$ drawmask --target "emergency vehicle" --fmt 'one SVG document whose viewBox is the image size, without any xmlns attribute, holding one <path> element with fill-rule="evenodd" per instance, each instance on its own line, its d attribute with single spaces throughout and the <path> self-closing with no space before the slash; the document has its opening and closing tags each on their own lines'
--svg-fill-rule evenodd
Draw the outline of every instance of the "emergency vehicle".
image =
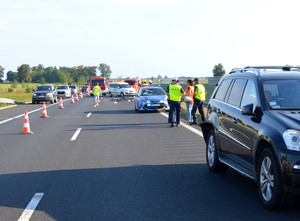
<svg viewBox="0 0 300 221">
<path fill-rule="evenodd" d="M 108 94 L 109 90 L 109 86 L 108 82 L 106 78 L 101 76 L 97 76 L 95 77 L 91 77 L 90 80 L 90 95 L 93 96 L 93 90 L 94 86 L 98 83 L 101 89 L 101 93 L 106 96 Z"/>
<path fill-rule="evenodd" d="M 124 82 L 126 82 L 132 87 L 130 88 L 134 88 L 135 89 L 135 93 L 137 93 L 141 85 L 141 81 L 137 78 L 131 78 L 129 77 L 125 79 Z"/>
</svg>

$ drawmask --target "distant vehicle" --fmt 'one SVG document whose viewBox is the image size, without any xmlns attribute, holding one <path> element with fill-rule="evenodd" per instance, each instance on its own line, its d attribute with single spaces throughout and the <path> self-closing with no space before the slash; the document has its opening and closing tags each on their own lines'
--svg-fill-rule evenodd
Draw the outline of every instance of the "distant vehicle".
<svg viewBox="0 0 300 221">
<path fill-rule="evenodd" d="M 83 92 L 89 92 L 89 88 L 90 88 L 89 84 L 87 84 L 83 86 L 82 85 L 81 90 Z"/>
<path fill-rule="evenodd" d="M 32 102 L 33 104 L 41 102 L 45 102 L 49 101 L 51 103 L 57 102 L 57 93 L 53 85 L 49 84 L 50 85 L 46 84 L 48 85 L 42 85 L 38 86 L 34 92 L 33 91 L 32 98 Z"/>
<path fill-rule="evenodd" d="M 71 90 L 68 85 L 58 85 L 56 90 L 57 92 L 57 97 L 68 98 L 72 97 L 71 96 Z"/>
<path fill-rule="evenodd" d="M 90 95 L 93 96 L 93 90 L 94 86 L 98 83 L 101 89 L 101 93 L 104 95 L 107 95 L 109 92 L 109 84 L 106 78 L 104 77 L 99 76 L 95 77 L 92 77 L 90 80 Z"/>
<path fill-rule="evenodd" d="M 71 90 L 71 94 L 76 95 L 78 93 L 78 89 L 76 85 L 69 85 L 69 87 Z"/>
<path fill-rule="evenodd" d="M 139 79 L 135 78 L 127 78 L 123 81 L 126 82 L 131 86 L 131 87 L 135 89 L 136 92 L 136 94 L 141 86 L 141 81 Z"/>
<path fill-rule="evenodd" d="M 124 82 L 118 82 L 114 83 L 110 83 L 109 86 L 109 96 L 119 96 L 123 97 L 128 96 L 134 96 L 136 93 L 135 89 L 130 87 L 130 85 L 128 83 Z"/>
<path fill-rule="evenodd" d="M 146 86 L 140 89 L 138 93 L 135 97 L 134 99 L 134 103 L 135 111 L 139 112 L 144 111 L 161 111 L 163 110 L 168 111 L 169 109 L 168 101 L 168 97 L 164 90 L 160 87 Z"/>
</svg>

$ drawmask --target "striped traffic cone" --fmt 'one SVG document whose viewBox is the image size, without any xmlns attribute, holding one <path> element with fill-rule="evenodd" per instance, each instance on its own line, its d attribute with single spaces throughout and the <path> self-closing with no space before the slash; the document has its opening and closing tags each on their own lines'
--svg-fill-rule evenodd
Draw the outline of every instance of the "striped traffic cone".
<svg viewBox="0 0 300 221">
<path fill-rule="evenodd" d="M 75 97 L 76 101 L 78 101 L 79 100 L 78 95 L 77 93 Z"/>
<path fill-rule="evenodd" d="M 47 114 L 46 105 L 44 101 L 43 105 L 41 118 L 48 118 L 49 116 Z"/>
<path fill-rule="evenodd" d="M 33 133 L 30 129 L 29 117 L 28 116 L 28 111 L 26 110 L 24 114 L 24 119 L 23 132 L 21 133 L 26 134 L 33 134 Z"/>
<path fill-rule="evenodd" d="M 69 103 L 74 104 L 75 104 L 74 97 L 75 96 L 71 95 L 71 102 Z"/>
<path fill-rule="evenodd" d="M 80 98 L 82 99 L 83 98 L 83 94 L 81 90 L 80 92 Z"/>
<path fill-rule="evenodd" d="M 60 104 L 58 109 L 64 109 L 62 98 L 60 98 Z"/>
</svg>

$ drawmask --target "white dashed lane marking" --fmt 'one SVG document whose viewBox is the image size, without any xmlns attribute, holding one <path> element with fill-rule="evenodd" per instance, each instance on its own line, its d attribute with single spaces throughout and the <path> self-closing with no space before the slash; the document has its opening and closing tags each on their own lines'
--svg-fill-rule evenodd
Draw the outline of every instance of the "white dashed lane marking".
<svg viewBox="0 0 300 221">
<path fill-rule="evenodd" d="M 90 113 L 92 112 L 88 113 L 86 117 L 89 118 L 90 117 L 92 113 Z"/>
<path fill-rule="evenodd" d="M 35 194 L 27 206 L 18 220 L 19 221 L 29 221 L 36 208 L 43 197 L 44 195 L 44 193 L 35 193 Z"/>
<path fill-rule="evenodd" d="M 82 129 L 83 128 L 78 128 L 74 134 L 71 139 L 71 141 L 75 141 L 80 133 Z"/>
</svg>

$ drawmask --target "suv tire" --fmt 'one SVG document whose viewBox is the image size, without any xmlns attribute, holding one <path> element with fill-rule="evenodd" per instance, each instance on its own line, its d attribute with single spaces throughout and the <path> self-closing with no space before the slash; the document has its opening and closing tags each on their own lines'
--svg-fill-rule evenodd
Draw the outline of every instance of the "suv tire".
<svg viewBox="0 0 300 221">
<path fill-rule="evenodd" d="M 123 99 L 124 97 L 124 93 L 122 92 L 121 91 L 120 95 Z"/>
<path fill-rule="evenodd" d="M 281 178 L 281 174 L 273 153 L 269 148 L 265 148 L 262 152 L 259 158 L 257 168 L 257 184 L 258 192 L 260 199 L 262 203 L 265 208 L 271 210 L 278 209 L 282 209 L 287 207 L 291 195 L 284 190 L 283 184 Z"/>
<path fill-rule="evenodd" d="M 209 130 L 211 131 L 208 133 L 206 145 L 206 160 L 208 169 L 212 172 L 221 172 L 226 171 L 227 167 L 227 166 L 220 162 L 219 159 L 218 154 L 218 150 L 216 142 L 215 134 L 213 130 Z"/>
</svg>

